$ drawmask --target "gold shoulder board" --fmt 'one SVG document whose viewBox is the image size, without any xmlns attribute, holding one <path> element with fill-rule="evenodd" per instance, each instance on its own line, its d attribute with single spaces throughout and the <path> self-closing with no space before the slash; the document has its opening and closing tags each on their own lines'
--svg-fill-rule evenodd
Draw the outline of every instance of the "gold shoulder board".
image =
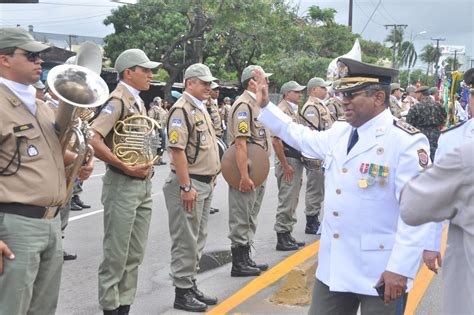
<svg viewBox="0 0 474 315">
<path fill-rule="evenodd" d="M 466 120 L 462 122 L 455 125 L 451 126 L 448 128 L 443 128 L 441 131 L 441 133 L 444 133 L 452 130 L 457 128 L 461 126 L 468 121 Z"/>
<path fill-rule="evenodd" d="M 408 123 L 400 119 L 394 119 L 393 124 L 397 127 L 408 133 L 412 135 L 419 133 L 420 133 L 420 130 L 414 127 Z"/>
</svg>

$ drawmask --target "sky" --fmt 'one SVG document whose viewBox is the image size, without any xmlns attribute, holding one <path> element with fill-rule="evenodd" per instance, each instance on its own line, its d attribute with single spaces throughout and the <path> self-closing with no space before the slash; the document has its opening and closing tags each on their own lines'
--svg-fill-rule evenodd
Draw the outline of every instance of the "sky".
<svg viewBox="0 0 474 315">
<path fill-rule="evenodd" d="M 383 25 L 390 24 L 407 24 L 405 35 L 406 40 L 413 40 L 418 52 L 428 43 L 433 43 L 430 38 L 446 38 L 441 44 L 465 46 L 467 55 L 474 59 L 474 0 L 354 0 L 353 17 L 353 32 L 362 34 L 362 38 L 382 42 L 386 37 L 389 31 Z M 0 26 L 15 26 L 19 24 L 26 29 L 32 23 L 35 31 L 79 35 L 95 36 L 102 37 L 114 31 L 112 27 L 103 25 L 103 21 L 113 8 L 123 5 L 107 0 L 82 1 L 78 0 L 39 0 L 39 4 L 0 4 Z M 300 15 L 305 15 L 309 6 L 317 5 L 323 8 L 333 8 L 337 11 L 336 22 L 347 25 L 349 0 L 287 0 L 290 4 L 298 6 Z M 370 17 L 377 6 L 377 11 Z M 426 33 L 417 35 L 420 31 Z"/>
</svg>

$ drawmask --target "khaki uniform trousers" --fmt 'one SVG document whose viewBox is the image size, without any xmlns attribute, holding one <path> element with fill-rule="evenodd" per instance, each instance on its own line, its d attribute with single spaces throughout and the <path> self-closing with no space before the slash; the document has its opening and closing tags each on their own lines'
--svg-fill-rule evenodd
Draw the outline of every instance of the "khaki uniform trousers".
<svg viewBox="0 0 474 315">
<path fill-rule="evenodd" d="M 229 234 L 228 236 L 231 241 L 231 246 L 233 247 L 247 245 L 252 243 L 257 227 L 257 220 L 265 190 L 265 181 L 252 192 L 242 192 L 229 186 Z"/>
<path fill-rule="evenodd" d="M 320 169 L 306 169 L 306 174 L 307 178 L 305 200 L 305 215 L 310 216 L 319 216 L 323 201 L 324 201 L 324 175 Z"/>
<path fill-rule="evenodd" d="M 288 164 L 293 168 L 294 172 L 292 181 L 290 183 L 284 179 L 284 174 L 282 166 L 277 157 L 275 160 L 275 175 L 277 179 L 278 193 L 278 204 L 276 216 L 276 221 L 273 229 L 278 233 L 293 232 L 293 227 L 297 221 L 297 217 L 296 210 L 298 203 L 300 190 L 302 185 L 303 165 L 300 159 L 290 157 L 286 157 Z"/>
<path fill-rule="evenodd" d="M 207 228 L 209 212 L 213 195 L 213 183 L 206 183 L 191 179 L 191 185 L 197 192 L 197 198 L 195 207 L 191 213 L 188 213 L 182 205 L 180 187 L 177 175 L 171 172 L 163 187 L 163 191 L 168 212 L 169 226 L 170 234 L 172 242 L 171 253 L 171 272 L 173 280 L 173 285 L 179 288 L 191 288 L 196 277 L 199 267 L 199 262 L 206 243 L 208 230 Z"/>
<path fill-rule="evenodd" d="M 104 222 L 103 259 L 99 267 L 99 302 L 104 310 L 112 310 L 117 308 L 121 305 L 129 305 L 133 303 L 137 288 L 138 274 L 138 267 L 142 263 L 147 242 L 152 210 L 151 181 L 147 180 L 134 179 L 125 175 L 115 173 L 108 169 L 103 178 L 102 202 L 104 206 Z"/>
<path fill-rule="evenodd" d="M 0 212 L 0 239 L 6 243 L 15 255 L 14 261 L 3 257 L 4 270 L 0 277 L 0 315 L 15 315 L 19 314 L 44 315 L 55 314 L 58 301 L 63 258 L 60 222 L 59 215 L 52 219 L 38 219 Z"/>
</svg>

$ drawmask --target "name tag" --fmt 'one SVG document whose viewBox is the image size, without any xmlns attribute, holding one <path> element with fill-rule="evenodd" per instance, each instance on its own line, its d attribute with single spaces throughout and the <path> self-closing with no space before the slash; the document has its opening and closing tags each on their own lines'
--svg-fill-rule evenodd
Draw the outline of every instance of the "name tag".
<svg viewBox="0 0 474 315">
<path fill-rule="evenodd" d="M 28 130 L 33 129 L 34 129 L 34 128 L 33 124 L 29 123 L 28 124 L 20 125 L 13 128 L 13 132 L 15 133 Z"/>
</svg>

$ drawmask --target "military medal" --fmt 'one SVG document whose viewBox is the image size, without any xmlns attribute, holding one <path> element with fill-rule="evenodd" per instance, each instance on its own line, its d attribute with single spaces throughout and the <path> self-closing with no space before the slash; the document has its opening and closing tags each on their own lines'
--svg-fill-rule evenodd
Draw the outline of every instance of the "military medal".
<svg viewBox="0 0 474 315">
<path fill-rule="evenodd" d="M 364 189 L 368 187 L 368 183 L 365 177 L 365 176 L 358 180 L 359 186 L 360 188 Z M 367 173 L 369 168 L 369 164 L 367 163 L 361 163 L 360 168 L 361 175 L 362 174 L 366 174 Z"/>
<path fill-rule="evenodd" d="M 369 176 L 367 180 L 367 183 L 370 185 L 374 185 L 376 181 L 376 177 L 375 177 L 378 171 L 378 165 L 371 163 L 370 165 L 369 172 Z"/>
<path fill-rule="evenodd" d="M 378 182 L 381 187 L 385 187 L 385 186 L 387 183 L 388 171 L 388 167 L 386 166 L 380 166 L 379 172 L 378 175 L 380 178 Z"/>
</svg>

